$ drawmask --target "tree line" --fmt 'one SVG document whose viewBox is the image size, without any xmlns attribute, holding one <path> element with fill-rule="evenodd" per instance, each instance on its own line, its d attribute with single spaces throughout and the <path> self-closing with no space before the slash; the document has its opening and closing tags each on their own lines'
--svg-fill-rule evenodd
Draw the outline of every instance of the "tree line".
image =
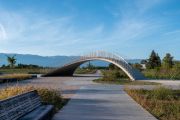
<svg viewBox="0 0 180 120">
<path fill-rule="evenodd" d="M 16 66 L 17 60 L 16 55 L 12 55 L 14 56 L 5 56 L 7 57 L 6 61 L 7 59 L 8 65 L 2 65 L 1 68 L 43 68 L 43 67 L 36 65 L 30 64 L 26 65 L 28 64 L 17 64 Z"/>
<path fill-rule="evenodd" d="M 153 49 L 149 57 L 149 59 L 145 60 L 143 60 L 142 59 L 141 64 L 145 64 L 147 69 L 153 69 L 163 67 L 163 68 L 167 68 L 168 69 L 173 67 L 174 63 L 173 57 L 174 58 L 170 53 L 166 53 L 166 54 L 162 60 L 161 59 L 158 54 L 159 53 L 156 53 Z"/>
</svg>

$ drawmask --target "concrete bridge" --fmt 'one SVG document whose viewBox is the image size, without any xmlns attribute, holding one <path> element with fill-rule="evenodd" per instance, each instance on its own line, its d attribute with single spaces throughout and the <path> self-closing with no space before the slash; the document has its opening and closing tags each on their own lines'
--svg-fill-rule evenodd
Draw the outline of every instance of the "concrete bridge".
<svg viewBox="0 0 180 120">
<path fill-rule="evenodd" d="M 83 56 L 82 56 L 78 59 L 70 63 L 66 64 L 63 66 L 44 75 L 45 77 L 52 76 L 73 76 L 74 71 L 82 64 L 89 61 L 98 60 L 105 61 L 113 64 L 123 70 L 131 80 L 142 80 L 146 78 L 142 75 L 142 73 L 138 71 L 138 70 L 134 68 L 130 65 L 121 57 L 117 55 L 102 51 L 96 51 L 98 52 L 93 52 L 87 55 Z"/>
</svg>

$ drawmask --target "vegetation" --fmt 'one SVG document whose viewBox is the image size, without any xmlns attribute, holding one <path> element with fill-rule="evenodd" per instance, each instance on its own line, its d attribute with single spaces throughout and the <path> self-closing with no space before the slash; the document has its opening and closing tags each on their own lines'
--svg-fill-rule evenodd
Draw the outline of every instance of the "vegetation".
<svg viewBox="0 0 180 120">
<path fill-rule="evenodd" d="M 0 83 L 9 82 L 16 82 L 22 80 L 24 80 L 28 79 L 33 78 L 33 76 L 29 74 L 8 74 L 0 76 Z"/>
<path fill-rule="evenodd" d="M 94 66 L 94 64 L 93 66 L 90 62 L 86 65 L 88 66 L 79 67 L 76 69 L 75 74 L 92 74 L 97 73 L 95 72 L 100 69 L 103 70 L 108 68 L 106 67 Z"/>
<path fill-rule="evenodd" d="M 125 90 L 130 96 L 147 110 L 156 117 L 161 120 L 179 120 L 180 118 L 180 90 L 174 90 L 162 87 L 160 87 L 152 90 L 148 90 L 140 89 L 141 90 L 125 89 Z"/>
<path fill-rule="evenodd" d="M 180 68 L 178 67 L 174 67 L 170 69 L 161 68 L 151 69 L 149 69 L 142 71 L 144 75 L 148 78 L 159 79 L 166 79 L 179 80 L 180 78 Z"/>
<path fill-rule="evenodd" d="M 151 82 L 139 81 L 130 81 L 127 75 L 120 69 L 114 65 L 113 64 L 109 64 L 109 70 L 104 70 L 102 71 L 103 75 L 103 77 L 92 81 L 99 83 L 113 84 L 126 85 L 159 85 L 160 83 Z"/>
<path fill-rule="evenodd" d="M 13 73 L 17 74 L 21 73 L 22 74 L 43 74 L 47 73 L 52 70 L 54 69 L 52 68 L 11 68 L 13 69 L 5 68 L 0 68 L 0 73 L 7 74 L 13 74 Z"/>
<path fill-rule="evenodd" d="M 161 65 L 161 60 L 158 54 L 159 53 L 157 53 L 153 50 L 151 53 L 150 57 L 149 58 L 146 63 L 146 67 L 149 69 L 153 69 L 157 67 L 160 67 Z"/>
<path fill-rule="evenodd" d="M 172 68 L 173 64 L 173 58 L 170 53 L 167 53 L 165 57 L 163 59 L 163 64 L 165 68 Z"/>
<path fill-rule="evenodd" d="M 15 87 L 9 87 L 4 89 L 0 89 L 0 100 L 2 100 L 13 96 L 27 92 L 33 90 L 37 90 L 39 95 L 40 95 L 42 101 L 48 104 L 51 104 L 55 106 L 55 111 L 57 112 L 67 101 L 62 99 L 60 92 L 54 89 L 40 88 L 36 88 L 31 86 L 27 86 L 21 87 L 23 86 L 19 87 L 17 86 Z"/>
<path fill-rule="evenodd" d="M 12 56 L 7 56 L 7 60 L 11 69 L 12 68 L 15 66 L 16 62 L 15 54 L 14 56 L 10 57 Z"/>
<path fill-rule="evenodd" d="M 92 69 L 82 68 L 78 67 L 75 72 L 75 74 L 91 74 L 96 73 L 96 69 Z"/>
<path fill-rule="evenodd" d="M 40 69 L 44 68 L 42 67 L 37 65 L 29 64 L 17 64 L 16 66 L 15 64 L 13 68 L 19 69 L 17 68 L 21 69 L 19 68 L 24 69 L 38 69 L 36 68 Z M 6 69 L 10 68 L 13 69 L 8 65 L 2 65 L 1 67 L 2 69 Z"/>
<path fill-rule="evenodd" d="M 129 79 L 125 73 L 121 70 L 119 69 L 120 70 L 114 69 L 116 70 L 106 70 L 102 71 L 103 75 L 103 78 L 101 78 L 105 81 L 114 81 L 118 79 L 127 79 L 128 80 Z"/>
<path fill-rule="evenodd" d="M 153 50 L 151 54 L 149 59 L 148 60 L 144 60 L 140 62 L 147 65 L 146 66 L 147 69 L 141 71 L 143 72 L 146 77 L 150 78 L 161 79 L 180 79 L 180 62 L 178 61 L 174 61 L 173 58 L 170 53 L 167 53 L 163 59 L 161 64 L 160 58 L 157 53 L 156 54 L 154 50 Z"/>
<path fill-rule="evenodd" d="M 2 65 L 0 68 L 0 74 L 15 74 L 13 73 L 20 74 L 18 73 L 25 74 L 43 74 L 47 73 L 53 69 L 53 68 L 44 67 L 36 65 L 30 64 L 17 64 L 16 66 L 17 59 L 15 58 L 15 54 L 14 56 L 7 56 L 7 62 L 10 64 L 6 65 Z"/>
</svg>

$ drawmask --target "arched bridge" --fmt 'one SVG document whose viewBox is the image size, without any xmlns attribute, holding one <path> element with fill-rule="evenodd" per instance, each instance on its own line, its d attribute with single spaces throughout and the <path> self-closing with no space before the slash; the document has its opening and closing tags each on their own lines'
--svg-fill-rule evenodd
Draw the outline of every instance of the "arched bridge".
<svg viewBox="0 0 180 120">
<path fill-rule="evenodd" d="M 105 61 L 111 63 L 115 65 L 124 71 L 131 80 L 141 80 L 146 78 L 142 75 L 142 73 L 138 71 L 138 70 L 134 68 L 125 61 L 122 57 L 109 53 L 103 51 L 99 51 L 97 52 L 93 52 L 85 56 L 83 56 L 76 60 L 59 68 L 44 75 L 45 77 L 50 76 L 73 76 L 74 71 L 82 64 L 89 61 L 98 60 Z"/>
</svg>

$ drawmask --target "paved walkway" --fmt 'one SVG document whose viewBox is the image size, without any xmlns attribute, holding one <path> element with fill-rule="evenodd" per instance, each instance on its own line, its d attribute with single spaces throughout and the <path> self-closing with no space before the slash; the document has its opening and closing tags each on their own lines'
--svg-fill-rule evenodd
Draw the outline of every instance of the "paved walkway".
<svg viewBox="0 0 180 120">
<path fill-rule="evenodd" d="M 123 91 L 123 86 L 117 85 L 109 85 L 96 84 L 92 85 L 86 85 L 81 87 L 72 98 L 64 108 L 54 116 L 53 120 L 157 120 L 152 115 L 145 110 Z M 78 81 L 75 82 L 78 83 Z"/>
<path fill-rule="evenodd" d="M 72 98 L 64 108 L 54 116 L 53 120 L 157 120 L 152 115 L 145 110 L 123 91 L 123 86 L 119 85 L 111 85 L 99 84 L 92 82 L 92 80 L 98 78 L 96 77 L 92 77 L 92 75 L 87 75 L 90 77 L 50 77 L 34 79 L 30 80 L 22 81 L 18 83 L 0 84 L 0 89 L 4 88 L 4 87 L 17 85 L 21 86 L 26 85 L 31 85 L 41 87 L 45 87 L 58 89 L 62 91 L 62 94 L 64 98 Z M 180 85 L 179 81 L 165 81 L 161 80 L 163 81 L 158 81 L 156 82 L 161 82 L 164 86 L 168 86 L 172 88 L 179 89 L 180 89 L 179 85 Z M 143 85 L 145 86 L 132 86 L 135 87 L 140 88 L 144 87 L 146 89 L 151 89 L 155 87 L 150 85 L 148 86 Z"/>
</svg>

